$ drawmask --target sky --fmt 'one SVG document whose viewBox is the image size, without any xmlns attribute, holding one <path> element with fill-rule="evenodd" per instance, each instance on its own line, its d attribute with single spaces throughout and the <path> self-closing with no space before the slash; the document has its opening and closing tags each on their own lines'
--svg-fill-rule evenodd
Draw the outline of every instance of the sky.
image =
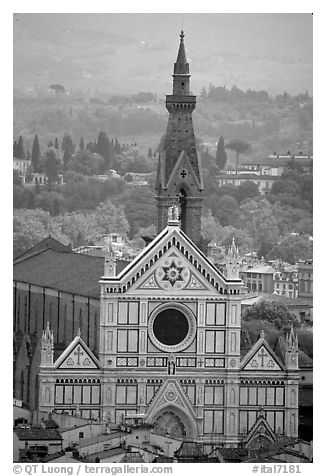
<svg viewBox="0 0 326 476">
<path fill-rule="evenodd" d="M 163 95 L 170 92 L 173 63 L 176 59 L 180 30 L 184 28 L 186 50 L 192 76 L 192 90 L 197 95 L 203 86 L 207 87 L 210 83 L 230 88 L 234 85 L 242 89 L 266 89 L 272 96 L 286 91 L 293 95 L 307 90 L 312 95 L 312 78 L 313 16 L 308 13 L 128 13 L 121 14 L 115 13 L 18 13 L 13 16 L 13 46 L 14 86 L 23 87 L 45 86 L 55 83 L 61 84 L 66 88 L 96 89 L 114 94 L 132 94 L 143 90 Z"/>
</svg>

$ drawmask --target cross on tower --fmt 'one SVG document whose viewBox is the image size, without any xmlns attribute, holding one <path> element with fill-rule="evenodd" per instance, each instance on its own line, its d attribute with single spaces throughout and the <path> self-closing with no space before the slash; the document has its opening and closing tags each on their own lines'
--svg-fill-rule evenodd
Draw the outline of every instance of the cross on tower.
<svg viewBox="0 0 326 476">
<path fill-rule="evenodd" d="M 262 348 L 260 352 L 259 354 L 258 352 L 258 357 L 262 358 L 261 359 L 261 366 L 264 367 L 264 358 L 269 356 L 268 355 L 268 354 L 264 352 L 264 348 Z"/>
<path fill-rule="evenodd" d="M 77 365 L 80 365 L 80 356 L 84 354 L 80 347 L 78 347 L 78 348 L 74 353 L 74 355 L 77 355 Z"/>
</svg>

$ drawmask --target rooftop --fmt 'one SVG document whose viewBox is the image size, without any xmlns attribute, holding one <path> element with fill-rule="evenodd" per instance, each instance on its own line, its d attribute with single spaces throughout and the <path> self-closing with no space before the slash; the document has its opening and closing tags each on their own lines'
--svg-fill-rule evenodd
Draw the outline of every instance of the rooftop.
<svg viewBox="0 0 326 476">
<path fill-rule="evenodd" d="M 62 440 L 62 437 L 59 432 L 55 429 L 32 428 L 14 428 L 14 432 L 17 436 L 19 440 Z"/>
<path fill-rule="evenodd" d="M 57 251 L 52 249 L 48 249 L 38 253 L 25 258 L 26 259 L 14 262 L 13 277 L 14 281 L 23 282 L 44 287 L 52 288 L 60 291 L 90 297 L 96 299 L 100 299 L 100 288 L 99 281 L 104 273 L 104 257 L 90 256 L 77 253 Z M 117 274 L 130 262 L 120 260 L 116 260 Z"/>
</svg>

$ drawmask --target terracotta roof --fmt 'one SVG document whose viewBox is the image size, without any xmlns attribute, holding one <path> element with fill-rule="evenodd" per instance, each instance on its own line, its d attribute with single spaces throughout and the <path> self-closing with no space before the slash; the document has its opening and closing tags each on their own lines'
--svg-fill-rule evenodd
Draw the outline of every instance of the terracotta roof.
<svg viewBox="0 0 326 476">
<path fill-rule="evenodd" d="M 59 432 L 55 429 L 32 428 L 15 428 L 14 431 L 16 434 L 19 440 L 62 440 L 62 437 Z"/>
<path fill-rule="evenodd" d="M 220 448 L 219 447 L 218 452 L 222 457 L 224 461 L 235 462 L 240 462 L 244 460 L 247 457 L 248 453 L 248 449 L 246 448 Z"/>
<path fill-rule="evenodd" d="M 129 452 L 125 454 L 121 460 L 121 463 L 125 462 L 128 463 L 137 463 L 144 462 L 144 459 L 142 455 L 138 452 Z"/>
<path fill-rule="evenodd" d="M 261 293 L 261 299 L 265 299 L 267 301 L 279 303 L 284 304 L 288 306 L 306 306 L 310 308 L 312 308 L 312 301 L 308 299 L 296 298 L 291 298 L 286 296 L 275 294 Z"/>
<path fill-rule="evenodd" d="M 313 359 L 303 351 L 304 350 L 299 349 L 298 354 L 298 364 L 300 369 L 303 368 L 312 368 L 313 366 Z"/>
<path fill-rule="evenodd" d="M 113 448 L 92 454 L 87 456 L 86 458 L 88 462 L 95 462 L 95 461 L 98 457 L 100 460 L 113 456 L 126 453 L 126 449 L 121 447 L 115 447 L 117 448 Z"/>
<path fill-rule="evenodd" d="M 299 387 L 299 407 L 312 407 L 313 405 L 313 390 L 312 386 L 310 387 L 306 386 L 308 387 Z"/>
<path fill-rule="evenodd" d="M 100 295 L 100 286 L 98 282 L 103 275 L 104 271 L 104 257 L 91 256 L 70 252 L 64 252 L 51 250 L 47 250 L 15 263 L 13 272 L 14 280 L 31 284 L 52 288 L 60 291 L 89 297 L 99 299 Z M 117 260 L 117 275 L 129 262 Z"/>
<path fill-rule="evenodd" d="M 179 448 L 175 452 L 175 456 L 179 458 L 194 458 L 198 459 L 199 458 L 203 458 L 204 456 L 201 450 L 196 442 L 183 442 Z"/>
</svg>

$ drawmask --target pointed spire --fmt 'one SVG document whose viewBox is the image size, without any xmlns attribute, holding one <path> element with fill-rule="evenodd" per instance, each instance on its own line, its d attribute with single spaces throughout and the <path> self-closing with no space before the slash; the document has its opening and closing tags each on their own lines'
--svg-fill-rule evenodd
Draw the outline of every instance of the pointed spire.
<svg viewBox="0 0 326 476">
<path fill-rule="evenodd" d="M 189 74 L 189 65 L 187 61 L 184 42 L 184 35 L 183 29 L 180 34 L 180 43 L 176 62 L 174 65 L 174 74 Z"/>
</svg>

